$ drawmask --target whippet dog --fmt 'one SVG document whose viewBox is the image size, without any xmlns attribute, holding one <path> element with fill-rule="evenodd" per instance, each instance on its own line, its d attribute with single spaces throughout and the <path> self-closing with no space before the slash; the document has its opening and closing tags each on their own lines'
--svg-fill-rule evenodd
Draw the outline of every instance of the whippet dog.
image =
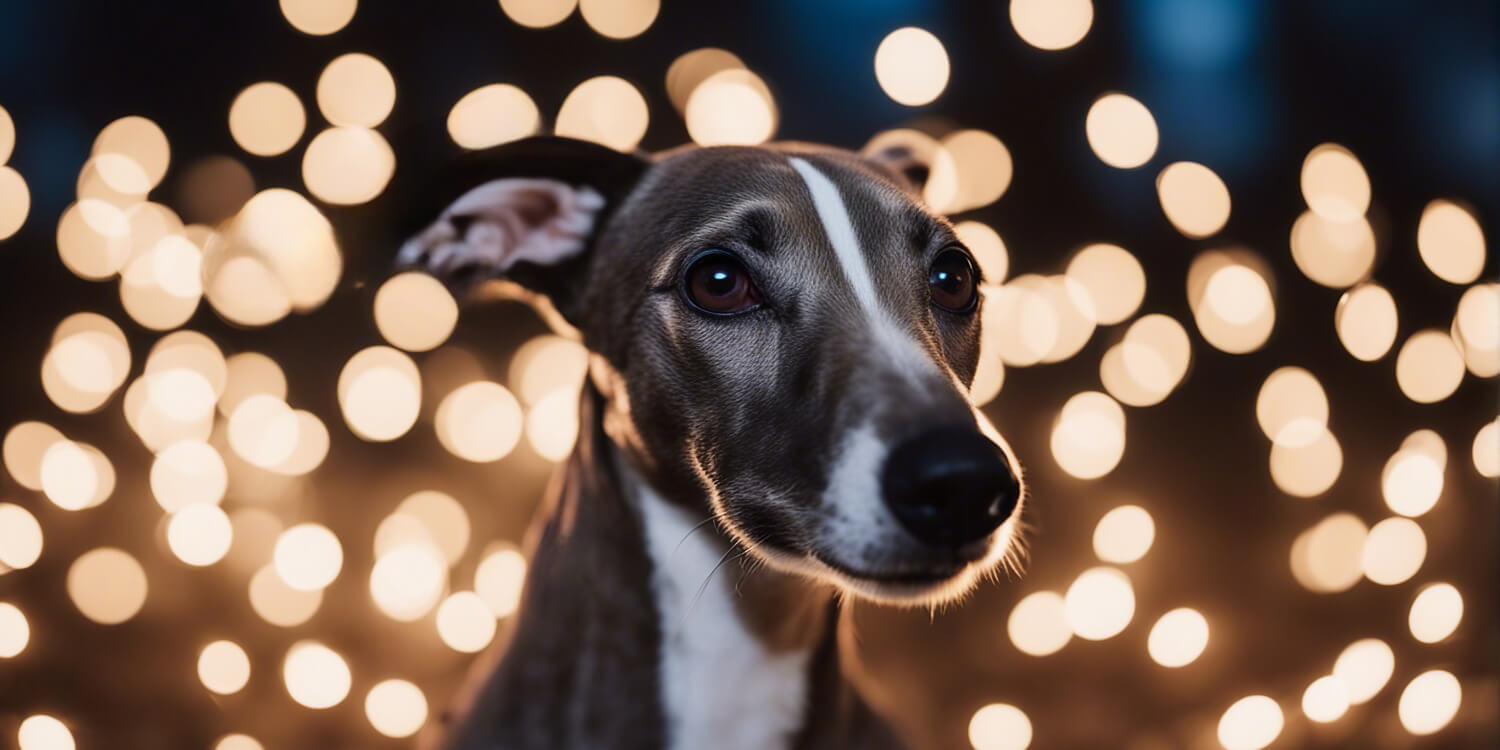
<svg viewBox="0 0 1500 750">
<path fill-rule="evenodd" d="M 591 355 L 578 440 L 527 540 L 531 563 L 520 607 L 433 744 L 454 750 L 505 748 L 645 748 L 755 750 L 902 746 L 902 730 L 877 685 L 865 684 L 841 596 L 907 606 L 931 606 L 960 597 L 1014 554 L 1022 492 L 1019 466 L 1006 444 L 967 398 L 978 360 L 980 268 L 944 218 L 925 208 L 911 182 L 884 160 L 813 145 L 684 148 L 649 158 L 563 138 L 534 138 L 500 147 L 432 224 L 404 244 L 397 260 L 456 285 L 500 277 L 529 288 L 579 332 Z"/>
</svg>

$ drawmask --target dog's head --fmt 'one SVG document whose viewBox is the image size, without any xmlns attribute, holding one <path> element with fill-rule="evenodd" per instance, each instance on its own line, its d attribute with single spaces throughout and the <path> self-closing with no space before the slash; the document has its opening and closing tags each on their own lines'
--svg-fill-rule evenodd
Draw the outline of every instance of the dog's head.
<svg viewBox="0 0 1500 750">
<path fill-rule="evenodd" d="M 486 183 L 476 182 L 401 250 L 400 260 L 451 282 L 504 276 L 543 294 L 582 334 L 596 361 L 590 375 L 606 400 L 605 428 L 636 469 L 671 499 L 701 498 L 707 512 L 760 559 L 874 600 L 927 604 L 958 596 L 1013 551 L 1021 489 L 1019 467 L 1005 443 L 966 397 L 978 361 L 980 271 L 946 220 L 927 209 L 904 178 L 884 164 L 841 150 L 800 145 L 683 149 L 650 160 L 575 141 L 547 138 L 512 143 L 497 150 Z"/>
</svg>

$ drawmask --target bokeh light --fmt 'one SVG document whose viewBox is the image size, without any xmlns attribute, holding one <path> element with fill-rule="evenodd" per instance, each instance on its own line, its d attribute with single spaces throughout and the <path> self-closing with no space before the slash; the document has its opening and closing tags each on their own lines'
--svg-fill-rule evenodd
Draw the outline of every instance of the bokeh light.
<svg viewBox="0 0 1500 750">
<path fill-rule="evenodd" d="M 415 734 L 426 721 L 428 713 L 427 701 L 420 688 L 407 680 L 389 679 L 376 684 L 367 694 L 364 706 L 365 713 L 373 728 L 385 737 L 402 738 Z"/>
<path fill-rule="evenodd" d="M 1279 441 L 1273 443 L 1270 453 L 1269 464 L 1271 476 L 1277 487 L 1287 494 L 1297 497 L 1310 498 L 1320 495 L 1329 490 L 1338 478 L 1343 468 L 1343 451 L 1338 441 L 1331 432 L 1325 429 L 1317 432 L 1313 438 L 1304 442 L 1294 443 Z"/>
<path fill-rule="evenodd" d="M 521 438 L 523 417 L 520 404 L 510 392 L 499 384 L 487 381 L 477 381 L 457 388 L 445 397 L 438 408 L 435 419 L 437 437 L 443 447 L 458 457 L 475 462 L 496 461 L 510 453 Z"/>
<path fill-rule="evenodd" d="M 1486 283 L 1470 287 L 1460 299 L 1451 329 L 1452 338 L 1461 350 L 1466 365 L 1471 373 L 1479 377 L 1492 377 L 1500 373 L 1500 283 Z"/>
<path fill-rule="evenodd" d="M 0 165 L 0 240 L 4 240 L 12 236 L 23 226 L 30 211 L 31 198 L 29 189 L 23 177 L 11 167 Z"/>
<path fill-rule="evenodd" d="M 1398 715 L 1402 725 L 1411 734 L 1420 736 L 1436 733 L 1448 725 L 1456 715 L 1462 701 L 1462 689 L 1459 681 L 1452 673 L 1442 670 L 1432 670 L 1421 674 L 1411 680 L 1401 694 L 1398 706 Z"/>
<path fill-rule="evenodd" d="M 1476 218 L 1466 209 L 1450 201 L 1434 200 L 1424 210 L 1418 227 L 1417 242 L 1420 256 L 1430 271 L 1440 279 L 1455 284 L 1467 284 L 1477 279 L 1485 263 L 1486 249 L 1485 238 Z"/>
<path fill-rule="evenodd" d="M 533 450 L 542 457 L 552 461 L 562 461 L 572 450 L 579 430 L 578 393 L 558 388 L 536 402 L 526 415 L 525 426 L 526 437 Z"/>
<path fill-rule="evenodd" d="M 411 543 L 401 545 L 381 555 L 372 568 L 369 585 L 372 598 L 381 612 L 398 621 L 409 622 L 421 618 L 437 605 L 444 592 L 447 570 L 441 551 L 429 543 Z"/>
<path fill-rule="evenodd" d="M 1319 216 L 1332 222 L 1345 223 L 1355 221 L 1364 215 L 1369 206 L 1371 191 L 1369 180 L 1361 163 L 1348 149 L 1337 144 L 1325 143 L 1312 149 L 1303 162 L 1300 178 L 1302 194 L 1310 209 Z"/>
<path fill-rule="evenodd" d="M 1030 745 L 1033 735 L 1033 729 L 1030 720 L 1022 710 L 1010 704 L 995 703 L 979 708 L 971 718 L 968 728 L 969 741 L 975 750 L 1024 750 Z"/>
<path fill-rule="evenodd" d="M 375 296 L 374 313 L 376 324 L 384 338 L 394 346 L 409 351 L 427 351 L 441 345 L 451 333 L 458 320 L 459 312 L 457 302 L 444 285 L 432 276 L 417 272 L 406 272 L 391 277 L 381 285 Z"/>
<path fill-rule="evenodd" d="M 194 566 L 205 566 L 218 562 L 226 555 L 231 545 L 233 530 L 227 514 L 216 505 L 194 504 L 183 508 L 173 514 L 167 528 L 167 541 L 171 550 L 181 561 Z"/>
<path fill-rule="evenodd" d="M 1069 587 L 1065 597 L 1065 616 L 1075 635 L 1088 640 L 1105 640 L 1122 632 L 1132 619 L 1135 609 L 1135 597 L 1129 578 L 1123 573 L 1110 567 L 1095 567 L 1080 574 Z"/>
<path fill-rule="evenodd" d="M 1408 616 L 1408 625 L 1413 637 L 1423 643 L 1437 643 L 1449 637 L 1457 628 L 1462 620 L 1464 609 L 1463 597 L 1456 587 L 1448 583 L 1436 583 L 1423 587 L 1414 599 Z"/>
<path fill-rule="evenodd" d="M 1067 618 L 1064 596 L 1052 591 L 1036 591 L 1021 599 L 1012 610 L 1007 622 L 1007 632 L 1012 642 L 1018 650 L 1032 656 L 1045 656 L 1061 650 L 1071 639 L 1073 634 Z"/>
<path fill-rule="evenodd" d="M 0 602 L 0 658 L 6 659 L 15 657 L 24 651 L 30 640 L 30 629 L 29 624 L 23 612 L 16 606 L 8 602 Z"/>
<path fill-rule="evenodd" d="M 1335 221 L 1308 210 L 1293 223 L 1290 239 L 1291 255 L 1299 270 L 1312 281 L 1331 288 L 1345 288 L 1364 280 L 1368 277 L 1374 265 L 1377 253 L 1375 235 L 1369 222 L 1361 215 L 1346 222 Z"/>
<path fill-rule="evenodd" d="M 1363 361 L 1374 361 L 1384 356 L 1391 348 L 1397 335 L 1398 313 L 1393 297 L 1384 287 L 1371 283 L 1366 283 L 1348 290 L 1340 299 L 1335 315 L 1335 326 L 1339 339 L 1349 353 L 1357 359 Z"/>
<path fill-rule="evenodd" d="M 877 80 L 885 93 L 898 103 L 908 106 L 920 106 L 930 103 L 940 95 L 948 82 L 950 63 L 942 42 L 930 32 L 916 27 L 905 27 L 891 32 L 881 42 L 874 57 L 874 67 Z"/>
<path fill-rule="evenodd" d="M 1351 513 L 1339 512 L 1330 515 L 1297 537 L 1291 548 L 1290 563 L 1294 578 L 1307 589 L 1321 593 L 1336 593 L 1348 590 L 1363 577 L 1362 559 L 1364 547 L 1369 530 L 1363 521 Z"/>
<path fill-rule="evenodd" d="M 338 393 L 341 410 L 348 426 L 360 438 L 372 441 L 390 441 L 406 433 L 418 419 L 421 401 L 421 378 L 415 363 L 405 354 L 389 347 L 373 346 L 357 352 L 343 367 L 338 380 Z"/>
<path fill-rule="evenodd" d="M 299 591 L 310 591 L 326 588 L 338 575 L 343 563 L 342 548 L 336 536 L 324 526 L 311 523 L 304 523 L 290 528 L 282 533 L 276 542 L 273 559 L 276 572 L 287 585 Z"/>
<path fill-rule="evenodd" d="M 390 71 L 377 59 L 364 53 L 348 53 L 335 58 L 324 69 L 319 77 L 316 88 L 316 98 L 320 110 L 328 121 L 335 126 L 373 128 L 382 123 L 394 107 L 396 95 L 395 83 Z"/>
<path fill-rule="evenodd" d="M 43 548 L 43 533 L 40 525 L 34 516 L 23 507 L 10 503 L 0 503 L 0 571 L 25 569 L 34 564 L 40 556 Z"/>
<path fill-rule="evenodd" d="M 675 109 L 680 113 L 685 112 L 689 98 L 699 85 L 715 74 L 725 70 L 746 68 L 740 58 L 728 51 L 720 48 L 707 47 L 693 50 L 678 56 L 668 68 L 665 80 L 666 89 Z"/>
<path fill-rule="evenodd" d="M 117 548 L 101 547 L 84 553 L 73 562 L 67 573 L 66 586 L 70 598 L 81 613 L 90 620 L 105 625 L 119 624 L 133 618 L 145 604 L 148 588 L 146 573 L 136 559 L 126 552 Z"/>
<path fill-rule="evenodd" d="M 1225 711 L 1217 725 L 1217 736 L 1220 743 L 1226 750 L 1258 750 L 1272 744 L 1280 734 L 1284 726 L 1284 717 L 1280 706 L 1274 699 L 1261 695 L 1252 695 L 1238 700 Z"/>
<path fill-rule="evenodd" d="M 231 734 L 223 737 L 215 744 L 213 750 L 265 750 L 263 745 L 253 738 L 247 735 L 241 734 Z"/>
<path fill-rule="evenodd" d="M 1366 638 L 1354 642 L 1344 649 L 1336 659 L 1332 674 L 1343 684 L 1349 703 L 1356 705 L 1366 703 L 1376 696 L 1389 681 L 1394 671 L 1394 653 L 1385 642 L 1375 638 Z"/>
<path fill-rule="evenodd" d="M 221 501 L 228 486 L 228 474 L 223 459 L 213 447 L 200 441 L 186 440 L 171 445 L 157 454 L 152 464 L 149 481 L 153 496 L 166 511 L 174 512 L 196 503 L 216 504 Z"/>
<path fill-rule="evenodd" d="M 1215 173 L 1204 165 L 1192 162 L 1176 162 L 1165 167 L 1157 177 L 1156 185 L 1160 203 L 1167 218 L 1178 231 L 1190 238 L 1204 238 L 1217 233 L 1226 223 L 1230 214 L 1230 196 L 1226 185 Z"/>
<path fill-rule="evenodd" d="M 645 134 L 649 119 L 647 103 L 641 93 L 627 81 L 614 76 L 599 76 L 580 83 L 564 100 L 558 113 L 554 130 L 557 135 L 592 141 L 620 151 L 630 151 L 636 147 Z"/>
<path fill-rule="evenodd" d="M 954 224 L 954 232 L 962 243 L 970 250 L 979 266 L 985 282 L 989 284 L 1000 284 L 1006 279 L 1009 267 L 1009 257 L 1003 240 L 993 228 L 986 224 L 973 220 L 965 220 Z M 1088 287 L 1089 283 L 1080 277 L 1079 281 Z"/>
<path fill-rule="evenodd" d="M 302 195 L 286 189 L 274 188 L 262 191 L 251 198 L 222 233 L 215 234 L 204 253 L 205 295 L 216 311 L 232 322 L 249 326 L 266 325 L 280 319 L 292 309 L 306 312 L 323 304 L 334 291 L 343 269 L 343 260 L 328 219 Z"/>
<path fill-rule="evenodd" d="M 1067 263 L 1066 276 L 1082 285 L 1091 300 L 1097 323 L 1103 325 L 1119 323 L 1129 318 L 1139 307 L 1145 295 L 1146 281 L 1144 270 L 1138 260 L 1126 250 L 1116 245 L 1099 243 L 1084 247 Z"/>
<path fill-rule="evenodd" d="M 292 456 L 297 444 L 298 425 L 296 415 L 288 405 L 278 397 L 265 393 L 256 393 L 243 399 L 228 420 L 228 440 L 236 455 L 255 466 L 270 468 L 287 460 Z"/>
<path fill-rule="evenodd" d="M 475 592 L 462 591 L 453 594 L 446 598 L 439 607 L 436 616 L 436 627 L 443 642 L 451 648 L 462 653 L 473 653 L 483 650 L 492 640 L 496 632 L 496 615 L 481 597 Z"/>
<path fill-rule="evenodd" d="M 273 565 L 266 565 L 254 574 L 250 580 L 248 592 L 250 602 L 257 615 L 269 623 L 283 627 L 294 627 L 308 621 L 318 610 L 322 601 L 322 589 L 306 591 L 295 589 L 285 583 Z"/>
<path fill-rule="evenodd" d="M 229 130 L 236 144 L 250 154 L 265 157 L 277 156 L 290 150 L 301 138 L 306 127 L 306 113 L 302 102 L 292 90 L 280 83 L 265 81 L 247 86 L 232 102 L 228 117 Z"/>
<path fill-rule="evenodd" d="M 1129 169 L 1145 165 L 1155 153 L 1160 139 L 1156 122 L 1150 111 L 1137 99 L 1122 93 L 1108 93 L 1094 101 L 1085 119 L 1085 131 L 1090 146 L 1099 159 L 1110 166 L 1123 169 Z"/>
<path fill-rule="evenodd" d="M 466 551 L 470 536 L 470 524 L 464 506 L 451 496 L 435 490 L 424 490 L 409 495 L 397 506 L 395 514 L 412 519 L 420 525 L 427 539 L 437 546 L 450 564 L 456 562 Z M 384 552 L 377 548 L 377 554 Z"/>
<path fill-rule="evenodd" d="M 1013 168 L 1012 157 L 1003 142 L 992 134 L 982 130 L 966 129 L 950 133 L 941 140 L 939 153 L 931 167 L 929 177 L 923 188 L 924 199 L 937 212 L 952 214 L 986 206 L 1000 199 L 1010 185 Z"/>
<path fill-rule="evenodd" d="M 526 558 L 519 551 L 510 545 L 500 544 L 486 551 L 476 569 L 474 585 L 474 591 L 480 596 L 496 617 L 506 617 L 515 612 L 519 604 L 523 589 L 527 568 Z"/>
<path fill-rule="evenodd" d="M 1476 432 L 1471 449 L 1473 465 L 1479 474 L 1488 478 L 1494 478 L 1500 475 L 1500 416 L 1484 425 Z"/>
<path fill-rule="evenodd" d="M 143 174 L 146 189 L 154 188 L 166 173 L 170 159 L 170 148 L 166 135 L 156 123 L 144 117 L 134 115 L 117 119 L 102 129 L 92 145 L 91 156 L 97 158 L 108 154 L 125 158 L 116 162 L 122 164 L 131 163 Z"/>
<path fill-rule="evenodd" d="M 578 5 L 578 0 L 499 0 L 499 4 L 506 16 L 518 24 L 530 28 L 546 28 L 560 23 L 570 15 Z"/>
<path fill-rule="evenodd" d="M 16 131 L 13 118 L 4 107 L 0 105 L 0 165 L 6 164 L 13 152 L 16 141 Z"/>
<path fill-rule="evenodd" d="M 1393 511 L 1406 516 L 1416 517 L 1427 513 L 1438 501 L 1444 487 L 1444 462 L 1421 450 L 1403 448 L 1391 456 L 1386 463 L 1381 476 L 1382 494 L 1387 506 Z"/>
<path fill-rule="evenodd" d="M 309 35 L 320 36 L 332 34 L 344 28 L 352 19 L 357 9 L 358 0 L 279 0 L 281 12 L 286 19 L 295 29 Z"/>
<path fill-rule="evenodd" d="M 1188 294 L 1199 331 L 1209 343 L 1219 350 L 1233 354 L 1242 354 L 1257 350 L 1267 342 L 1275 323 L 1275 305 L 1269 281 L 1263 273 L 1242 261 L 1233 253 L 1211 251 L 1198 255 L 1189 270 Z M 1256 260 L 1252 256 L 1240 255 L 1248 261 Z"/>
<path fill-rule="evenodd" d="M 341 703 L 348 694 L 352 680 L 348 664 L 338 653 L 319 643 L 311 641 L 301 641 L 291 647 L 288 651 L 283 664 L 283 679 L 289 695 L 299 704 L 314 709 L 326 709 Z"/>
<path fill-rule="evenodd" d="M 1206 648 L 1209 637 L 1209 624 L 1200 612 L 1190 608 L 1179 608 L 1170 611 L 1161 616 L 1153 626 L 1148 637 L 1148 653 L 1155 662 L 1165 667 L 1174 668 L 1185 666 L 1196 660 Z"/>
<path fill-rule="evenodd" d="M 1093 5 L 1091 0 L 1010 0 L 1009 15 L 1011 23 L 1019 36 L 1030 45 L 1045 50 L 1059 50 L 1074 46 L 1088 33 L 1093 21 Z"/>
<path fill-rule="evenodd" d="M 396 162 L 392 148 L 377 131 L 358 127 L 331 127 L 319 133 L 308 145 L 302 164 L 302 176 L 309 192 L 323 202 L 339 205 L 354 205 L 368 202 L 381 194 L 394 174 Z"/>
<path fill-rule="evenodd" d="M 689 135 L 695 143 L 705 146 L 722 145 L 755 145 L 768 141 L 776 131 L 779 116 L 774 97 L 762 79 L 750 71 L 738 68 L 729 68 L 712 74 L 693 89 L 687 100 L 683 111 Z"/>
<path fill-rule="evenodd" d="M 75 740 L 66 725 L 56 718 L 45 714 L 35 714 L 21 721 L 17 733 L 17 740 L 19 744 L 19 750 L 75 750 Z"/>
<path fill-rule="evenodd" d="M 251 665 L 248 657 L 242 647 L 232 641 L 220 640 L 206 645 L 200 653 L 197 664 L 198 676 L 203 685 L 212 692 L 223 695 L 237 693 L 248 683 L 251 672 Z"/>
<path fill-rule="evenodd" d="M 1452 395 L 1462 381 L 1465 370 L 1463 359 L 1449 334 L 1439 329 L 1426 329 L 1412 334 L 1402 345 L 1396 359 L 1396 380 L 1403 394 L 1414 402 L 1426 404 L 1441 401 Z"/>
<path fill-rule="evenodd" d="M 524 90 L 509 84 L 490 84 L 471 91 L 455 103 L 447 119 L 448 133 L 455 143 L 466 149 L 484 149 L 522 138 L 537 132 L 540 126 L 540 113 L 534 101 Z"/>
<path fill-rule="evenodd" d="M 528 340 L 513 355 L 507 373 L 507 381 L 522 403 L 532 405 L 556 390 L 576 392 L 581 385 L 588 370 L 588 350 L 576 341 L 555 335 L 544 335 Z"/>
<path fill-rule="evenodd" d="M 1101 393 L 1089 391 L 1074 395 L 1063 407 L 1053 427 L 1051 438 L 1051 452 L 1060 467 L 1069 474 L 1080 479 L 1094 479 L 1109 473 L 1118 463 L 1123 455 L 1125 446 L 1125 417 L 1122 409 L 1113 399 Z"/>
<path fill-rule="evenodd" d="M 1391 517 L 1372 526 L 1365 542 L 1362 560 L 1362 567 L 1367 578 L 1376 583 L 1384 585 L 1396 585 L 1408 580 L 1419 570 L 1425 559 L 1427 550 L 1427 539 L 1420 526 L 1405 517 Z"/>
<path fill-rule="evenodd" d="M 621 40 L 635 37 L 646 31 L 658 15 L 660 8 L 660 0 L 577 0 L 580 14 L 588 25 L 595 31 L 606 38 Z"/>
<path fill-rule="evenodd" d="M 1141 559 L 1150 548 L 1155 536 L 1155 525 L 1151 516 L 1145 509 L 1135 505 L 1124 505 L 1115 508 L 1106 513 L 1097 524 L 1093 536 L 1093 549 L 1101 561 L 1115 563 L 1130 563 Z"/>
<path fill-rule="evenodd" d="M 1302 710 L 1309 720 L 1319 723 L 1329 723 L 1341 718 L 1347 711 L 1350 705 L 1348 694 L 1344 684 L 1337 676 L 1325 675 L 1312 682 L 1304 692 L 1301 701 Z"/>
<path fill-rule="evenodd" d="M 1258 394 L 1256 404 L 1256 417 L 1264 434 L 1274 442 L 1295 446 L 1307 445 L 1320 437 L 1326 429 L 1329 409 L 1326 395 L 1316 377 L 1303 368 L 1287 366 L 1277 369 L 1266 378 Z"/>
</svg>

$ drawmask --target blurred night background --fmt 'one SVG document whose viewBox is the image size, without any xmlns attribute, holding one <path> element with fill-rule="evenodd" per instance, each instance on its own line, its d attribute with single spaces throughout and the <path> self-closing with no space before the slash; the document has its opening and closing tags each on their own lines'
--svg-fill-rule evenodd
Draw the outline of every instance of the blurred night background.
<svg viewBox="0 0 1500 750">
<path fill-rule="evenodd" d="M 1493 248 L 1500 225 L 1500 12 L 1492 0 L 1123 0 L 703 2 L 502 0 L 3 1 L 0 5 L 0 323 L 5 343 L 0 379 L 0 748 L 403 748 L 444 710 L 472 660 L 513 606 L 522 566 L 515 550 L 557 460 L 568 452 L 581 353 L 518 301 L 466 305 L 455 329 L 447 293 L 410 279 L 375 301 L 423 191 L 465 150 L 554 129 L 629 150 L 774 137 L 859 149 L 878 135 L 912 145 L 931 163 L 928 202 L 952 215 L 990 277 L 985 353 L 989 413 L 1028 468 L 1031 556 L 1025 572 L 935 613 L 858 610 L 864 637 L 926 734 L 921 748 L 1492 748 L 1500 734 L 1496 601 L 1500 290 Z M 274 238 L 296 237 L 295 259 Z"/>
</svg>

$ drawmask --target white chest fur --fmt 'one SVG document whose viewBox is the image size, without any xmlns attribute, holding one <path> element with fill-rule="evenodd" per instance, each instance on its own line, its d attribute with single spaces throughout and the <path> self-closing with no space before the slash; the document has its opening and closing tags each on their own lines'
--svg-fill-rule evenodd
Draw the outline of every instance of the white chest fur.
<svg viewBox="0 0 1500 750">
<path fill-rule="evenodd" d="M 654 564 L 653 585 L 662 631 L 660 678 L 669 750 L 716 748 L 723 750 L 772 750 L 789 747 L 804 722 L 807 701 L 809 650 L 770 652 L 744 625 L 736 611 L 733 584 L 721 574 L 708 578 L 724 554 L 711 528 L 694 530 L 695 522 L 689 514 L 643 487 L 641 500 L 648 551 Z"/>
</svg>

